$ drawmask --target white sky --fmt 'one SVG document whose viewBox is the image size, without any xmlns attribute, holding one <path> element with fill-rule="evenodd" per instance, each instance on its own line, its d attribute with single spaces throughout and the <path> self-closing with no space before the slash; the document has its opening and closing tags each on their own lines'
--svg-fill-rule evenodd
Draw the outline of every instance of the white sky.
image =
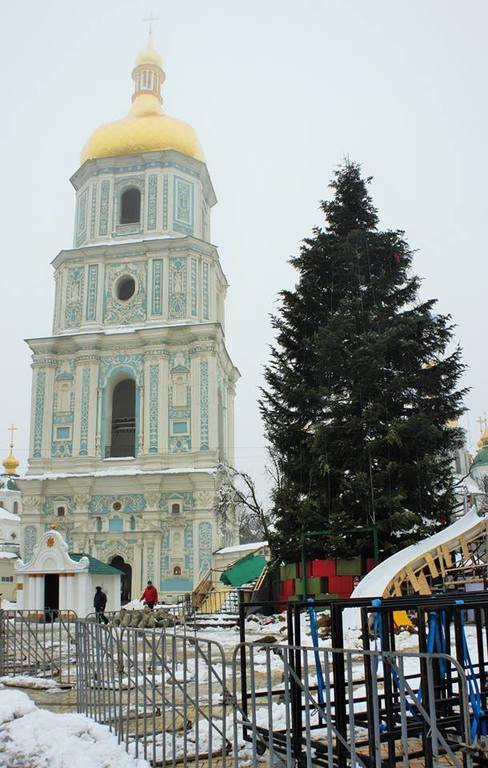
<svg viewBox="0 0 488 768">
<path fill-rule="evenodd" d="M 254 473 L 263 488 L 264 439 L 257 406 L 258 387 L 272 337 L 269 319 L 279 290 L 294 285 L 294 274 L 286 261 L 315 224 L 322 223 L 317 201 L 329 195 L 327 187 L 334 168 L 347 153 L 375 178 L 371 189 L 383 227 L 402 228 L 417 254 L 413 265 L 423 281 L 423 297 L 437 297 L 439 311 L 452 314 L 469 369 L 464 382 L 473 389 L 466 400 L 471 412 L 465 420 L 471 447 L 479 436 L 476 418 L 488 408 L 488 375 L 484 349 L 486 313 L 487 119 L 486 93 L 488 3 L 484 0 L 367 0 L 187 0 L 183 2 L 128 0 L 25 0 L 22 4 L 2 3 L 0 69 L 2 73 L 0 143 L 4 181 L 0 187 L 2 283 L 0 318 L 3 331 L 0 384 L 0 450 L 6 451 L 9 422 L 17 423 L 16 454 L 25 462 L 28 444 L 31 376 L 29 352 L 22 339 L 51 334 L 54 283 L 50 263 L 60 249 L 72 246 L 74 194 L 68 179 L 78 166 L 80 149 L 96 125 L 126 115 L 132 87 L 130 75 L 135 57 L 145 40 L 146 27 L 141 20 L 151 10 L 162 19 L 155 26 L 155 44 L 163 56 L 167 78 L 164 93 L 167 113 L 190 122 L 198 132 L 219 201 L 213 212 L 213 234 L 230 286 L 227 302 L 227 344 L 240 373 L 236 411 L 236 441 L 239 465 Z"/>
</svg>

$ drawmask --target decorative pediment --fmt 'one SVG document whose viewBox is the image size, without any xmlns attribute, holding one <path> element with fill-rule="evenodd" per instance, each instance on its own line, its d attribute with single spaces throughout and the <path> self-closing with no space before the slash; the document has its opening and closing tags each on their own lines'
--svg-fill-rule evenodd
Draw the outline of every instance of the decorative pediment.
<svg viewBox="0 0 488 768">
<path fill-rule="evenodd" d="M 16 565 L 15 569 L 19 574 L 32 573 L 61 573 L 66 572 L 68 573 L 88 571 L 89 566 L 89 562 L 88 558 L 84 557 L 77 561 L 70 559 L 68 551 L 68 545 L 59 531 L 48 529 L 41 537 L 39 541 L 34 548 L 31 559 L 26 563 L 19 561 Z"/>
<path fill-rule="evenodd" d="M 105 541 L 97 543 L 97 554 L 104 562 L 109 562 L 116 556 L 121 556 L 127 562 L 132 563 L 134 559 L 134 549 L 132 545 L 127 545 L 124 541 L 120 540 L 115 541 L 111 540 L 105 540 Z"/>
</svg>

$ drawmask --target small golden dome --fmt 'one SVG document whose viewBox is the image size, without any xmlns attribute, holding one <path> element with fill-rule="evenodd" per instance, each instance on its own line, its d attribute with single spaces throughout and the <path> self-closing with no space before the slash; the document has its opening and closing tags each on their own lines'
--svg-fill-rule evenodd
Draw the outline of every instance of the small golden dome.
<svg viewBox="0 0 488 768">
<path fill-rule="evenodd" d="M 96 129 L 82 150 L 81 163 L 91 159 L 110 157 L 161 150 L 172 149 L 199 160 L 204 160 L 194 129 L 188 124 L 164 114 L 161 105 L 160 89 L 165 77 L 159 54 L 153 49 L 151 35 L 147 44 L 138 56 L 133 74 L 135 89 L 132 105 L 128 117 L 102 125 Z M 147 66 L 148 72 L 142 71 Z"/>
<path fill-rule="evenodd" d="M 484 431 L 483 431 L 477 444 L 477 448 L 480 450 L 487 447 L 488 445 L 488 427 L 485 427 Z"/>
<path fill-rule="evenodd" d="M 11 450 L 9 455 L 3 460 L 3 466 L 6 474 L 11 475 L 17 475 L 17 470 L 20 464 L 19 460 L 14 456 Z"/>
<path fill-rule="evenodd" d="M 152 34 L 153 33 L 149 32 L 148 39 L 146 46 L 141 50 L 136 59 L 136 66 L 139 66 L 147 64 L 152 64 L 162 68 L 162 58 L 154 48 L 152 38 Z"/>
</svg>

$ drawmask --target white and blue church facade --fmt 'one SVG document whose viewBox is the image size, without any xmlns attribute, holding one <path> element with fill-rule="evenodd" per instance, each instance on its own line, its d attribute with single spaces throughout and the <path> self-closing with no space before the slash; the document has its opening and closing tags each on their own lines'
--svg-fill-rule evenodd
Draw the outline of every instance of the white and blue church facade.
<svg viewBox="0 0 488 768">
<path fill-rule="evenodd" d="M 224 528 L 214 512 L 220 462 L 233 463 L 235 386 L 239 375 L 225 347 L 224 309 L 227 284 L 210 232 L 210 212 L 217 199 L 193 128 L 163 113 L 161 91 L 165 77 L 160 58 L 149 39 L 133 70 L 134 92 L 128 117 L 99 127 L 83 149 L 81 166 L 71 179 L 76 193 L 74 248 L 61 251 L 54 260 L 55 301 L 52 337 L 29 339 L 33 372 L 29 470 L 18 483 L 23 494 L 22 558 L 27 563 L 45 530 L 54 526 L 64 536 L 71 552 L 85 553 L 124 570 L 123 599 L 136 598 L 149 578 L 165 596 L 189 591 L 212 565 L 212 554 L 217 548 L 238 543 L 238 525 L 231 519 Z"/>
</svg>

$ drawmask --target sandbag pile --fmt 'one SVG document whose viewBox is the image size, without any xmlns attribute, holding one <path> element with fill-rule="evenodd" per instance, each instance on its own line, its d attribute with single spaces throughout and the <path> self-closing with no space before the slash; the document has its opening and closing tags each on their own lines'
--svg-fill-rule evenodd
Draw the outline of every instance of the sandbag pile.
<svg viewBox="0 0 488 768">
<path fill-rule="evenodd" d="M 123 607 L 113 618 L 112 622 L 113 626 L 139 628 L 171 627 L 178 623 L 174 615 L 164 608 L 160 607 L 153 612 L 147 606 L 142 610 L 127 610 Z"/>
</svg>

